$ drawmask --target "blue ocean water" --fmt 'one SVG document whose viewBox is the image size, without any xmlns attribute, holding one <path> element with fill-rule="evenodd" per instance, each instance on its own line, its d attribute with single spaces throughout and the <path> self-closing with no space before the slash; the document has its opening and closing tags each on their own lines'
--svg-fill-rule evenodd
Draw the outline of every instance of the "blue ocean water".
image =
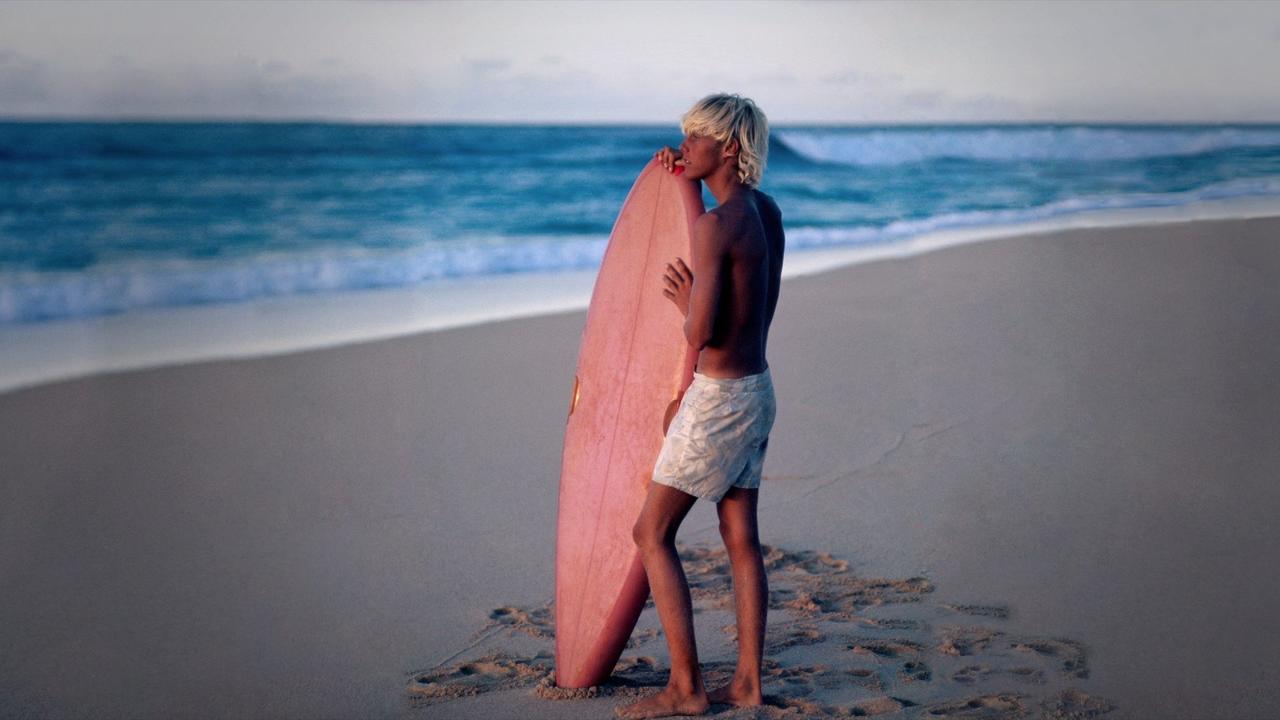
<svg viewBox="0 0 1280 720">
<path fill-rule="evenodd" d="M 633 181 L 657 148 L 681 141 L 677 125 L 632 127 L 231 123 L 46 123 L 0 122 L 0 325 L 43 322 L 128 311 L 135 308 L 237 302 L 261 297 L 411 285 L 436 279 L 597 267 L 616 213 Z M 783 209 L 789 249 L 897 242 L 931 230 L 1017 223 L 1106 208 L 1170 206 L 1217 198 L 1280 195 L 1280 125 L 919 125 L 871 127 L 795 126 L 774 128 L 763 188 Z"/>
</svg>

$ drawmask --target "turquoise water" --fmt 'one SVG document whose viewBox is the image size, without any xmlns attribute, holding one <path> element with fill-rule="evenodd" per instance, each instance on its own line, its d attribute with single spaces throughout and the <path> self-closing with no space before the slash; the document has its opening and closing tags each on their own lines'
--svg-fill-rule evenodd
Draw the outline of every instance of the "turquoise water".
<svg viewBox="0 0 1280 720">
<path fill-rule="evenodd" d="M 136 308 L 239 302 L 264 297 L 415 285 L 441 279 L 597 267 L 616 213 L 635 177 L 658 147 L 680 143 L 677 126 L 436 126 L 248 123 L 10 123 L 0 123 L 0 325 L 43 322 L 123 312 Z M 932 230 L 1018 223 L 1099 209 L 1173 206 L 1222 197 L 1280 196 L 1280 125 L 943 125 L 876 127 L 774 127 L 763 190 L 775 196 L 783 210 L 789 249 L 894 243 Z"/>
</svg>

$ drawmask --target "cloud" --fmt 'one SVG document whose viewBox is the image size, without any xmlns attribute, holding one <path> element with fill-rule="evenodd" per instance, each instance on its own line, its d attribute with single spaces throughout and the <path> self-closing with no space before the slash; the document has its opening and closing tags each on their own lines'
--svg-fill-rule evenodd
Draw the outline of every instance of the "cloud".
<svg viewBox="0 0 1280 720">
<path fill-rule="evenodd" d="M 298 71 L 289 62 L 243 57 L 221 64 L 190 63 L 164 68 L 143 67 L 122 54 L 111 57 L 106 67 L 82 83 L 83 110 L 96 116 L 269 117 L 324 116 L 341 117 L 376 102 L 380 92 L 376 79 L 368 74 L 334 68 L 326 71 Z"/>
<path fill-rule="evenodd" d="M 941 119 L 960 121 L 993 121 L 1030 118 L 1031 108 L 1023 102 L 1013 98 L 992 93 L 960 94 L 937 88 L 925 88 L 897 94 L 888 99 L 886 105 L 900 118 L 910 121 L 927 121 Z"/>
<path fill-rule="evenodd" d="M 899 102 L 904 107 L 908 108 L 929 110 L 938 108 L 945 103 L 946 98 L 946 94 L 939 90 L 920 90 L 908 92 L 900 96 Z"/>
<path fill-rule="evenodd" d="M 466 70 L 471 73 L 483 76 L 493 75 L 502 72 L 511 68 L 513 62 L 508 58 L 484 58 L 480 59 L 474 59 L 466 61 L 465 66 Z"/>
<path fill-rule="evenodd" d="M 10 50 L 0 50 L 0 105 L 11 107 L 25 105 L 43 100 L 48 97 L 48 69 L 45 62 Z"/>
<path fill-rule="evenodd" d="M 748 79 L 751 83 L 764 85 L 777 84 L 788 84 L 800 81 L 795 74 L 790 72 L 774 72 L 763 73 L 752 75 Z"/>
<path fill-rule="evenodd" d="M 825 74 L 819 77 L 820 82 L 830 85 L 881 86 L 897 85 L 903 81 L 903 77 L 896 73 L 871 73 L 855 69 L 848 69 Z"/>
</svg>

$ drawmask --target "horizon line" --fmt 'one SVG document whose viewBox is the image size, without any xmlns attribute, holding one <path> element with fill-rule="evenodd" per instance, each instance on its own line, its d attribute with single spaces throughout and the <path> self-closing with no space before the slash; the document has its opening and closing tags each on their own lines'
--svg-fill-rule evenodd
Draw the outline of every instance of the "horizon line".
<svg viewBox="0 0 1280 720">
<path fill-rule="evenodd" d="M 473 119 L 430 119 L 412 120 L 305 117 L 290 118 L 256 117 L 108 116 L 45 115 L 41 116 L 0 115 L 0 123 L 127 124 L 267 124 L 290 125 L 316 124 L 382 126 L 467 126 L 522 127 L 679 127 L 678 121 L 561 119 L 549 120 Z M 1003 119 L 967 120 L 877 120 L 783 121 L 770 122 L 771 128 L 817 126 L 825 127 L 948 126 L 982 125 L 1035 126 L 1055 125 L 1134 126 L 1209 126 L 1220 125 L 1243 126 L 1280 126 L 1280 120 L 1120 120 L 1074 119 Z"/>
</svg>

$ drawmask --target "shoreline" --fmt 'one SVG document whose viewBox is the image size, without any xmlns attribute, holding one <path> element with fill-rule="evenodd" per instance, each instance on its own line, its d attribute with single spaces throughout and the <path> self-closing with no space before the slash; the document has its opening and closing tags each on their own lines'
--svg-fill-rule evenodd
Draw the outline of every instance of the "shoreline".
<svg viewBox="0 0 1280 720">
<path fill-rule="evenodd" d="M 218 360 L 273 356 L 382 340 L 475 325 L 582 310 L 589 305 L 596 269 L 442 280 L 413 287 L 271 298 L 234 304 L 161 308 L 76 320 L 0 327 L 0 356 L 6 359 L 0 371 L 0 395 L 49 383 L 110 373 Z M 1176 223 L 1280 216 L 1280 198 L 1260 197 L 1209 201 L 1180 206 L 1091 211 L 1028 223 L 941 230 L 898 242 L 861 247 L 809 248 L 791 252 L 784 261 L 783 281 L 876 261 L 915 257 L 946 248 L 1013 237 L 1032 238 L 1064 230 L 1149 226 Z"/>
</svg>

